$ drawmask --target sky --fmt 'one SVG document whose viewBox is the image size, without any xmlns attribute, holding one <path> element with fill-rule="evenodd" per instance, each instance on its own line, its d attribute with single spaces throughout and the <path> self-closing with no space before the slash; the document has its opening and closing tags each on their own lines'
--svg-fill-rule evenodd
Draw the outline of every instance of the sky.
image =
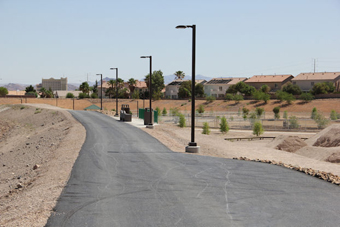
<svg viewBox="0 0 340 227">
<path fill-rule="evenodd" d="M 143 79 L 149 72 L 149 59 L 140 59 L 144 55 L 152 55 L 152 70 L 162 70 L 164 76 L 171 75 L 180 70 L 186 74 L 186 79 L 191 79 L 192 47 L 192 29 L 174 29 L 178 25 L 189 25 L 196 24 L 196 74 L 211 77 L 249 77 L 257 75 L 291 74 L 295 76 L 302 72 L 313 72 L 315 60 L 315 72 L 340 72 L 340 0 L 198 0 L 85 0 L 0 0 L 0 84 L 17 83 L 34 85 L 40 83 L 42 79 L 67 77 L 69 83 L 78 83 L 100 79 L 96 74 L 103 74 L 103 77 L 115 78 L 116 72 L 109 69 L 118 67 L 119 77 L 126 81 L 130 78 Z"/>
</svg>

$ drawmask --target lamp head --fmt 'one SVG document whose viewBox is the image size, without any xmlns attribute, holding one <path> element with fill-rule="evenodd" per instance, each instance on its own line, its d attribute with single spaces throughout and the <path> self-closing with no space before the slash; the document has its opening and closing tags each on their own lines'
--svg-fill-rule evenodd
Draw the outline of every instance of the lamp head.
<svg viewBox="0 0 340 227">
<path fill-rule="evenodd" d="M 110 68 L 110 70 L 119 69 L 117 68 Z"/>
<path fill-rule="evenodd" d="M 188 27 L 185 25 L 179 25 L 175 27 L 177 28 L 175 29 L 184 29 Z"/>
<path fill-rule="evenodd" d="M 98 75 L 103 75 L 101 74 L 95 74 Z"/>
<path fill-rule="evenodd" d="M 142 56 L 139 58 L 150 58 L 152 56 Z"/>
</svg>

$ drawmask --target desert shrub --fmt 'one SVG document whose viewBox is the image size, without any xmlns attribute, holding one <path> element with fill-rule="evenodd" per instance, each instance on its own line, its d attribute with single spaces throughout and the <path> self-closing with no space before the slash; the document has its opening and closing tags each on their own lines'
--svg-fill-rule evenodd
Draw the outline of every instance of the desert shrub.
<svg viewBox="0 0 340 227">
<path fill-rule="evenodd" d="M 256 107 L 255 111 L 258 118 L 260 118 L 264 112 L 264 108 Z"/>
<path fill-rule="evenodd" d="M 232 115 L 230 118 L 230 121 L 233 121 L 234 119 L 234 117 Z"/>
<path fill-rule="evenodd" d="M 309 102 L 313 100 L 314 98 L 314 97 L 311 93 L 307 92 L 309 93 L 303 93 L 300 95 L 300 99 L 304 100 L 305 102 Z"/>
<path fill-rule="evenodd" d="M 74 98 L 74 94 L 72 93 L 67 93 L 66 98 Z"/>
<path fill-rule="evenodd" d="M 158 116 L 162 115 L 161 114 L 161 111 L 159 107 L 156 107 L 155 109 L 157 112 Z"/>
<path fill-rule="evenodd" d="M 257 114 L 255 112 L 251 112 L 249 116 L 250 124 L 252 127 L 253 125 L 257 119 Z"/>
<path fill-rule="evenodd" d="M 167 115 L 167 111 L 165 107 L 164 107 L 162 111 L 162 115 L 165 116 Z"/>
<path fill-rule="evenodd" d="M 42 109 L 36 108 L 36 110 L 34 114 L 37 114 L 42 112 Z"/>
<path fill-rule="evenodd" d="M 227 93 L 225 96 L 225 100 L 228 101 L 234 100 L 232 99 L 234 98 L 232 94 Z"/>
<path fill-rule="evenodd" d="M 78 98 L 79 96 L 79 99 L 89 98 L 89 95 L 85 93 L 79 93 Z"/>
<path fill-rule="evenodd" d="M 240 101 L 244 100 L 243 96 L 238 94 L 237 94 L 233 96 L 233 101 L 234 99 L 235 103 L 239 103 Z"/>
<path fill-rule="evenodd" d="M 280 108 L 278 105 L 277 107 L 275 107 L 273 108 L 274 116 L 275 119 L 280 119 L 280 114 L 279 116 Z"/>
<path fill-rule="evenodd" d="M 116 111 L 114 107 L 113 109 L 111 109 L 112 112 Z"/>
<path fill-rule="evenodd" d="M 296 100 L 295 99 L 294 95 L 287 93 L 284 94 L 284 99 L 287 103 L 288 104 L 290 105 L 292 102 L 292 101 Z"/>
<path fill-rule="evenodd" d="M 262 85 L 260 89 L 260 91 L 264 93 L 268 93 L 270 91 L 270 87 L 267 85 Z"/>
<path fill-rule="evenodd" d="M 289 118 L 289 128 L 294 129 L 300 128 L 299 127 L 299 125 L 298 120 L 296 116 L 292 116 L 290 117 Z"/>
<path fill-rule="evenodd" d="M 283 118 L 287 120 L 288 119 L 288 115 L 287 111 L 284 111 L 283 116 Z"/>
<path fill-rule="evenodd" d="M 262 125 L 260 121 L 256 121 L 253 125 L 253 134 L 257 136 L 261 135 L 262 133 L 263 135 L 264 130 Z"/>
<path fill-rule="evenodd" d="M 203 125 L 203 129 L 202 134 L 206 134 L 209 135 L 210 134 L 210 130 L 208 122 L 204 122 Z"/>
<path fill-rule="evenodd" d="M 25 109 L 25 106 L 21 106 L 20 109 Z"/>
<path fill-rule="evenodd" d="M 214 101 L 215 100 L 217 99 L 213 96 L 207 96 L 206 99 L 206 101 L 210 103 Z"/>
<path fill-rule="evenodd" d="M 313 87 L 311 92 L 315 95 L 320 94 L 325 94 L 334 92 L 335 88 L 334 83 L 330 82 L 324 82 L 322 83 L 316 83 Z"/>
<path fill-rule="evenodd" d="M 249 112 L 249 109 L 245 107 L 242 108 L 243 116 L 244 120 L 246 120 L 248 116 Z"/>
<path fill-rule="evenodd" d="M 224 115 L 221 119 L 220 127 L 220 131 L 223 133 L 227 133 L 229 130 L 229 126 L 227 121 Z"/>
<path fill-rule="evenodd" d="M 177 107 L 175 108 L 170 108 L 170 116 L 179 116 L 180 112 L 179 114 L 179 111 Z"/>
<path fill-rule="evenodd" d="M 205 110 L 203 105 L 200 105 L 198 109 L 197 110 L 198 113 L 200 114 L 204 113 Z"/>
<path fill-rule="evenodd" d="M 312 110 L 311 117 L 311 119 L 315 119 L 315 118 L 317 114 L 317 110 L 315 106 Z"/>
<path fill-rule="evenodd" d="M 179 117 L 179 126 L 182 128 L 186 126 L 186 120 L 184 115 L 182 114 L 180 114 Z"/>
<path fill-rule="evenodd" d="M 95 93 L 92 93 L 91 96 L 92 99 L 97 99 L 98 97 L 99 96 Z"/>
<path fill-rule="evenodd" d="M 322 129 L 326 127 L 330 122 L 329 120 L 324 117 L 321 113 L 317 113 L 314 119 L 317 124 L 319 129 Z"/>
<path fill-rule="evenodd" d="M 334 110 L 331 110 L 330 119 L 333 120 L 337 120 L 338 119 L 337 114 L 338 113 Z"/>
<path fill-rule="evenodd" d="M 293 95 L 300 95 L 302 92 L 301 88 L 297 85 L 295 83 L 295 85 L 290 82 L 286 83 L 282 88 L 282 91 Z"/>
</svg>

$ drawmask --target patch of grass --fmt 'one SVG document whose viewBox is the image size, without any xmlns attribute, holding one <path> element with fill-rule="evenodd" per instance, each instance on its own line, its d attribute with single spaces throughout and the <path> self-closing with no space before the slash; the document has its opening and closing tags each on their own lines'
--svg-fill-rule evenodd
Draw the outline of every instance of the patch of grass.
<svg viewBox="0 0 340 227">
<path fill-rule="evenodd" d="M 36 111 L 33 113 L 36 114 L 43 112 L 42 111 L 42 109 L 36 108 Z"/>
</svg>

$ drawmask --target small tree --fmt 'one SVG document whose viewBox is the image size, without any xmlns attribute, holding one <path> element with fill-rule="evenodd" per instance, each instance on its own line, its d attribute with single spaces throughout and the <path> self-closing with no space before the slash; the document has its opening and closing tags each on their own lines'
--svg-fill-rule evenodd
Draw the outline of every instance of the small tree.
<svg viewBox="0 0 340 227">
<path fill-rule="evenodd" d="M 296 116 L 292 116 L 290 117 L 289 118 L 289 128 L 294 129 L 296 129 L 300 127 L 298 121 L 297 117 Z"/>
<path fill-rule="evenodd" d="M 311 119 L 315 119 L 316 116 L 318 111 L 317 110 L 315 106 L 312 110 L 311 117 Z"/>
<path fill-rule="evenodd" d="M 72 93 L 67 93 L 66 98 L 74 98 L 74 94 Z"/>
<path fill-rule="evenodd" d="M 217 99 L 213 96 L 207 96 L 206 99 L 206 101 L 210 103 L 214 101 L 215 100 Z"/>
<path fill-rule="evenodd" d="M 261 117 L 264 112 L 264 108 L 256 107 L 255 111 L 258 118 L 262 118 Z"/>
<path fill-rule="evenodd" d="M 288 115 L 287 111 L 284 111 L 283 116 L 283 118 L 287 120 L 288 119 Z"/>
<path fill-rule="evenodd" d="M 279 119 L 280 117 L 279 113 L 280 111 L 280 107 L 278 106 L 273 108 L 274 116 L 275 119 Z"/>
<path fill-rule="evenodd" d="M 161 111 L 159 107 L 158 107 L 156 107 L 155 110 L 157 111 L 158 115 L 159 117 L 161 113 Z"/>
<path fill-rule="evenodd" d="M 162 115 L 165 116 L 167 115 L 167 111 L 165 107 L 164 107 L 162 111 Z"/>
<path fill-rule="evenodd" d="M 210 134 L 210 130 L 208 122 L 204 122 L 203 125 L 203 129 L 202 134 L 206 134 L 209 135 Z"/>
<path fill-rule="evenodd" d="M 7 88 L 3 87 L 0 87 L 0 96 L 5 96 L 9 93 L 8 92 Z"/>
<path fill-rule="evenodd" d="M 200 105 L 198 109 L 197 110 L 198 113 L 200 114 L 204 113 L 205 110 L 203 105 Z"/>
<path fill-rule="evenodd" d="M 184 115 L 182 114 L 180 114 L 179 117 L 179 126 L 182 128 L 186 126 L 186 120 Z"/>
<path fill-rule="evenodd" d="M 260 121 L 256 121 L 253 126 L 253 134 L 257 136 L 258 136 L 264 133 L 264 130 L 262 125 Z"/>
<path fill-rule="evenodd" d="M 229 126 L 227 121 L 224 115 L 221 119 L 220 127 L 220 131 L 223 133 L 227 133 L 229 130 Z"/>
<path fill-rule="evenodd" d="M 249 112 L 249 111 L 250 110 L 245 107 L 242 108 L 243 116 L 244 120 L 246 120 L 248 116 Z"/>
<path fill-rule="evenodd" d="M 337 112 L 335 110 L 331 110 L 330 119 L 333 120 L 337 120 L 338 119 L 337 116 Z"/>
<path fill-rule="evenodd" d="M 92 93 L 91 96 L 92 99 L 97 99 L 98 97 L 97 93 Z"/>
<path fill-rule="evenodd" d="M 251 128 L 257 119 L 257 114 L 255 112 L 251 112 L 249 117 Z"/>
<path fill-rule="evenodd" d="M 317 113 L 314 119 L 317 124 L 319 129 L 323 129 L 324 128 L 328 125 L 330 121 L 324 117 L 321 113 Z"/>
<path fill-rule="evenodd" d="M 264 93 L 268 93 L 270 91 L 270 87 L 267 85 L 262 85 L 260 89 L 260 91 L 262 91 Z"/>
</svg>

